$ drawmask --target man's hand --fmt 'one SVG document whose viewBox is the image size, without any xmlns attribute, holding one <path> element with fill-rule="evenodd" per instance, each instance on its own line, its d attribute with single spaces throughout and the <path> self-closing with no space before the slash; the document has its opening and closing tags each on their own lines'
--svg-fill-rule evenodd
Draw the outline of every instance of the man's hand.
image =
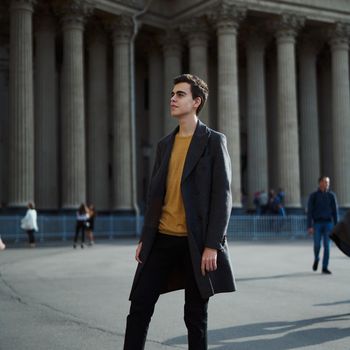
<svg viewBox="0 0 350 350">
<path fill-rule="evenodd" d="M 203 276 L 205 276 L 206 271 L 215 271 L 217 268 L 217 251 L 216 249 L 208 248 L 206 247 L 203 252 L 202 256 L 201 265 L 201 271 Z"/>
<path fill-rule="evenodd" d="M 135 258 L 137 262 L 142 264 L 142 262 L 139 257 L 142 247 L 142 242 L 140 242 L 137 247 L 136 251 Z"/>
<path fill-rule="evenodd" d="M 307 228 L 309 229 L 307 230 L 309 235 L 315 234 L 314 233 L 314 228 L 313 227 L 309 227 L 311 228 Z"/>
</svg>

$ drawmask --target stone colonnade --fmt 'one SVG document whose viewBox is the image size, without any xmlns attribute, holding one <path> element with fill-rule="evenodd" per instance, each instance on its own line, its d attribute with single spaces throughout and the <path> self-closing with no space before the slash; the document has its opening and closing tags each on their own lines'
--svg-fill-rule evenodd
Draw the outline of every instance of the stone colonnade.
<svg viewBox="0 0 350 350">
<path fill-rule="evenodd" d="M 132 18 L 127 15 L 114 16 L 103 22 L 91 16 L 92 8 L 88 2 L 65 1 L 55 7 L 56 17 L 44 6 L 36 6 L 36 0 L 11 0 L 10 5 L 9 122 L 8 207 L 23 207 L 30 200 L 35 200 L 41 209 L 75 208 L 82 202 L 93 202 L 98 209 L 126 211 L 133 210 L 131 126 L 130 61 L 130 42 L 133 32 Z M 290 14 L 283 14 L 269 29 L 269 34 L 258 27 L 245 33 L 244 49 L 246 64 L 247 185 L 246 191 L 249 195 L 275 184 L 285 189 L 287 207 L 299 208 L 307 194 L 315 188 L 318 175 L 325 169 L 333 168 L 334 186 L 341 206 L 350 206 L 350 148 L 348 135 L 350 131 L 349 57 L 348 28 L 345 24 L 328 25 L 330 31 L 324 40 L 330 49 L 331 60 L 329 80 L 317 72 L 317 57 L 322 45 L 312 38 L 300 34 L 305 26 L 304 20 Z M 168 29 L 158 36 L 152 36 L 147 50 L 148 88 L 148 143 L 154 147 L 156 140 L 173 128 L 175 124 L 168 114 L 169 99 L 173 77 L 183 72 L 184 51 L 188 54 L 189 71 L 209 81 L 211 91 L 216 90 L 217 110 L 213 114 L 212 99 L 201 113 L 201 119 L 226 134 L 233 169 L 232 178 L 233 206 L 241 208 L 242 180 L 241 121 L 239 99 L 240 92 L 238 49 L 239 32 L 242 22 L 250 20 L 246 10 L 224 2 L 212 10 L 210 16 L 201 17 Z M 332 118 L 319 117 L 325 86 L 331 80 L 329 111 Z M 209 44 L 214 42 L 216 46 L 217 64 L 215 71 L 216 82 L 210 82 Z M 274 37 L 275 61 L 267 75 L 266 47 Z M 62 36 L 62 63 L 59 71 L 57 67 L 57 32 Z M 325 141 L 331 151 L 327 166 L 323 166 Z M 328 129 L 332 129 L 331 138 L 324 140 Z M 35 56 L 33 52 L 32 36 L 35 40 Z M 276 169 L 270 170 L 271 158 Z M 108 60 L 109 47 L 113 58 Z M 275 86 L 274 93 L 266 89 Z M 274 129 L 268 128 L 272 121 Z M 266 111 L 275 111 L 270 116 Z"/>
</svg>

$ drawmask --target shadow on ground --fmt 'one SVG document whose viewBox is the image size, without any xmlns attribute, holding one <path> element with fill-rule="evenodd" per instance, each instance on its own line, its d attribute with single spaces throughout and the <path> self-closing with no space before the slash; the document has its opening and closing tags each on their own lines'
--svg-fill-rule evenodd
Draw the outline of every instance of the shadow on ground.
<svg viewBox="0 0 350 350">
<path fill-rule="evenodd" d="M 257 350 L 283 350 L 292 349 L 325 343 L 329 341 L 333 341 L 350 336 L 350 328 L 326 328 L 320 327 L 320 324 L 337 321 L 345 321 L 350 322 L 350 313 L 293 321 L 257 323 L 208 331 L 208 336 L 210 345 L 215 347 L 216 350 Z M 187 335 L 166 340 L 165 344 L 174 346 L 187 343 Z M 317 324 L 317 328 L 309 328 Z M 257 337 L 260 339 L 251 339 Z"/>
</svg>

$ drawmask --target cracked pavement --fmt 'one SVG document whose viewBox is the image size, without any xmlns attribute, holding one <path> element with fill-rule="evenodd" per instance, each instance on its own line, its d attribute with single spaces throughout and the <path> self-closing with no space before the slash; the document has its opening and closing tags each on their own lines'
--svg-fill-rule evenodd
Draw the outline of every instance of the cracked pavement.
<svg viewBox="0 0 350 350">
<path fill-rule="evenodd" d="M 70 243 L 52 242 L 41 244 L 35 249 L 29 249 L 24 244 L 8 245 L 8 249 L 0 252 L 0 350 L 75 350 L 122 349 L 125 321 L 129 306 L 128 297 L 135 267 L 134 256 L 136 239 L 120 239 L 119 240 L 98 242 L 94 247 L 74 250 Z M 235 293 L 218 295 L 212 298 L 209 305 L 209 349 L 230 350 L 281 350 L 285 349 L 332 350 L 349 349 L 350 337 L 350 285 L 349 280 L 350 260 L 339 252 L 336 247 L 332 247 L 330 265 L 333 275 L 327 276 L 311 271 L 312 259 L 312 244 L 310 240 L 300 241 L 258 242 L 230 242 L 232 260 L 239 290 Z M 186 349 L 186 331 L 183 321 L 183 291 L 162 295 L 157 305 L 149 331 L 146 350 Z"/>
</svg>

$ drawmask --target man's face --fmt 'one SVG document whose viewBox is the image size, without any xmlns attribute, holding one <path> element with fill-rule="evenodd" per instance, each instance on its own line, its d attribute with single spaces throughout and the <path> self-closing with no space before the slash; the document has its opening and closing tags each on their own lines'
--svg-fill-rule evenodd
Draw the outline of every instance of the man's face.
<svg viewBox="0 0 350 350">
<path fill-rule="evenodd" d="M 170 104 L 170 108 L 171 116 L 178 118 L 183 118 L 190 115 L 193 115 L 200 104 L 201 101 L 200 98 L 193 99 L 191 89 L 191 85 L 188 83 L 183 82 L 176 84 L 173 88 L 171 95 Z"/>
<path fill-rule="evenodd" d="M 329 188 L 330 183 L 330 179 L 327 177 L 324 178 L 320 181 L 319 186 L 322 191 L 327 191 Z"/>
</svg>

